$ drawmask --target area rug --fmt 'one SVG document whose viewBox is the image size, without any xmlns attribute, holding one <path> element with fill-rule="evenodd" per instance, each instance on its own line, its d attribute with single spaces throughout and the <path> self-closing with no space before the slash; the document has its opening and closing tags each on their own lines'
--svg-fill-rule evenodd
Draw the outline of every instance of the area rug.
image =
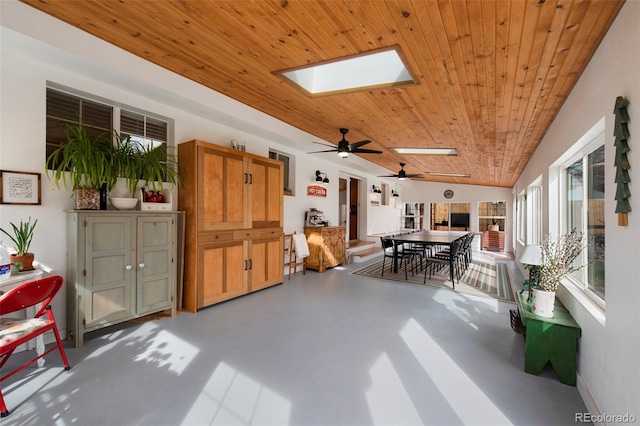
<svg viewBox="0 0 640 426">
<path fill-rule="evenodd" d="M 435 272 L 430 279 L 427 274 L 426 286 L 440 288 L 467 294 L 471 294 L 515 303 L 514 297 L 506 263 L 483 263 L 474 261 L 469 266 L 460 279 L 455 282 L 455 290 L 449 278 L 449 268 L 447 267 Z M 405 281 L 405 272 L 403 268 L 396 273 L 390 271 L 391 261 L 387 260 L 385 264 L 384 276 L 381 276 L 382 260 L 350 273 L 353 274 L 381 280 L 387 280 L 418 285 L 423 285 L 424 271 L 418 271 L 412 276 L 411 266 L 407 272 L 408 279 Z"/>
</svg>

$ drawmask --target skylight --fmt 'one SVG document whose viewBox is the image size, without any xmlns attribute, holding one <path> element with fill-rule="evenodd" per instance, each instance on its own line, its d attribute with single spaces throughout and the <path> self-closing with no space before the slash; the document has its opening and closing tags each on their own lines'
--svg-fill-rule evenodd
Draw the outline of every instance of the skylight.
<svg viewBox="0 0 640 426">
<path fill-rule="evenodd" d="M 457 150 L 452 148 L 393 148 L 397 153 L 401 154 L 424 155 L 438 155 L 453 156 L 457 156 L 458 154 Z"/>
<path fill-rule="evenodd" d="M 402 59 L 399 48 L 393 47 L 364 54 L 320 63 L 306 67 L 276 72 L 275 74 L 298 87 L 311 96 L 316 96 L 367 90 L 374 88 L 393 87 L 402 85 L 415 84 L 414 79 Z"/>
</svg>

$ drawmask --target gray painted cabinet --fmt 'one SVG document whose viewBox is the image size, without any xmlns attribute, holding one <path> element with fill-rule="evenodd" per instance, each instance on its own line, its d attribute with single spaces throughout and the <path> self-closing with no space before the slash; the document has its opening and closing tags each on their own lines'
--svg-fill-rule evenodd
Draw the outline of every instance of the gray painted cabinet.
<svg viewBox="0 0 640 426">
<path fill-rule="evenodd" d="M 67 238 L 68 254 L 67 287 L 68 337 L 73 340 L 76 347 L 82 346 L 84 333 L 149 314 L 170 309 L 173 317 L 176 307 L 176 229 L 177 213 L 158 213 L 114 211 L 73 211 L 67 212 Z"/>
</svg>

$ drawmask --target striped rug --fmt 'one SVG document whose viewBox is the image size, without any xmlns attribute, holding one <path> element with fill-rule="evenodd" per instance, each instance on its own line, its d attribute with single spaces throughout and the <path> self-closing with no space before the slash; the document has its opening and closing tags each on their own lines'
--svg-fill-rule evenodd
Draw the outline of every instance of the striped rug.
<svg viewBox="0 0 640 426">
<path fill-rule="evenodd" d="M 435 272 L 429 280 L 428 273 L 426 284 L 428 286 L 451 290 L 462 293 L 494 298 L 515 303 L 514 297 L 506 263 L 483 263 L 474 261 L 455 284 L 455 291 L 449 278 L 449 268 L 447 267 Z M 406 281 L 404 268 L 397 273 L 390 272 L 391 261 L 387 260 L 385 264 L 384 276 L 381 276 L 382 261 L 376 262 L 355 271 L 350 274 L 365 276 L 371 278 L 395 281 L 412 284 L 423 285 L 424 271 L 418 271 L 412 276 L 411 266 L 407 272 L 408 279 Z"/>
</svg>

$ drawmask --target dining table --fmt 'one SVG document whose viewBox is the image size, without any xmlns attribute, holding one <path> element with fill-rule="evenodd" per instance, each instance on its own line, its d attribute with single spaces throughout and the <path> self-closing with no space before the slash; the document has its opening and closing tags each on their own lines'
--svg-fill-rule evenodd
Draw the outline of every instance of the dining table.
<svg viewBox="0 0 640 426">
<path fill-rule="evenodd" d="M 443 231 L 424 230 L 420 231 L 416 231 L 385 237 L 393 240 L 394 244 L 394 255 L 393 270 L 396 274 L 398 271 L 398 247 L 403 244 L 408 243 L 415 243 L 436 245 L 449 246 L 456 241 L 468 234 L 468 232 L 462 231 Z M 450 265 L 449 272 L 451 281 L 453 282 L 454 269 L 453 265 L 454 259 L 450 258 Z"/>
</svg>

